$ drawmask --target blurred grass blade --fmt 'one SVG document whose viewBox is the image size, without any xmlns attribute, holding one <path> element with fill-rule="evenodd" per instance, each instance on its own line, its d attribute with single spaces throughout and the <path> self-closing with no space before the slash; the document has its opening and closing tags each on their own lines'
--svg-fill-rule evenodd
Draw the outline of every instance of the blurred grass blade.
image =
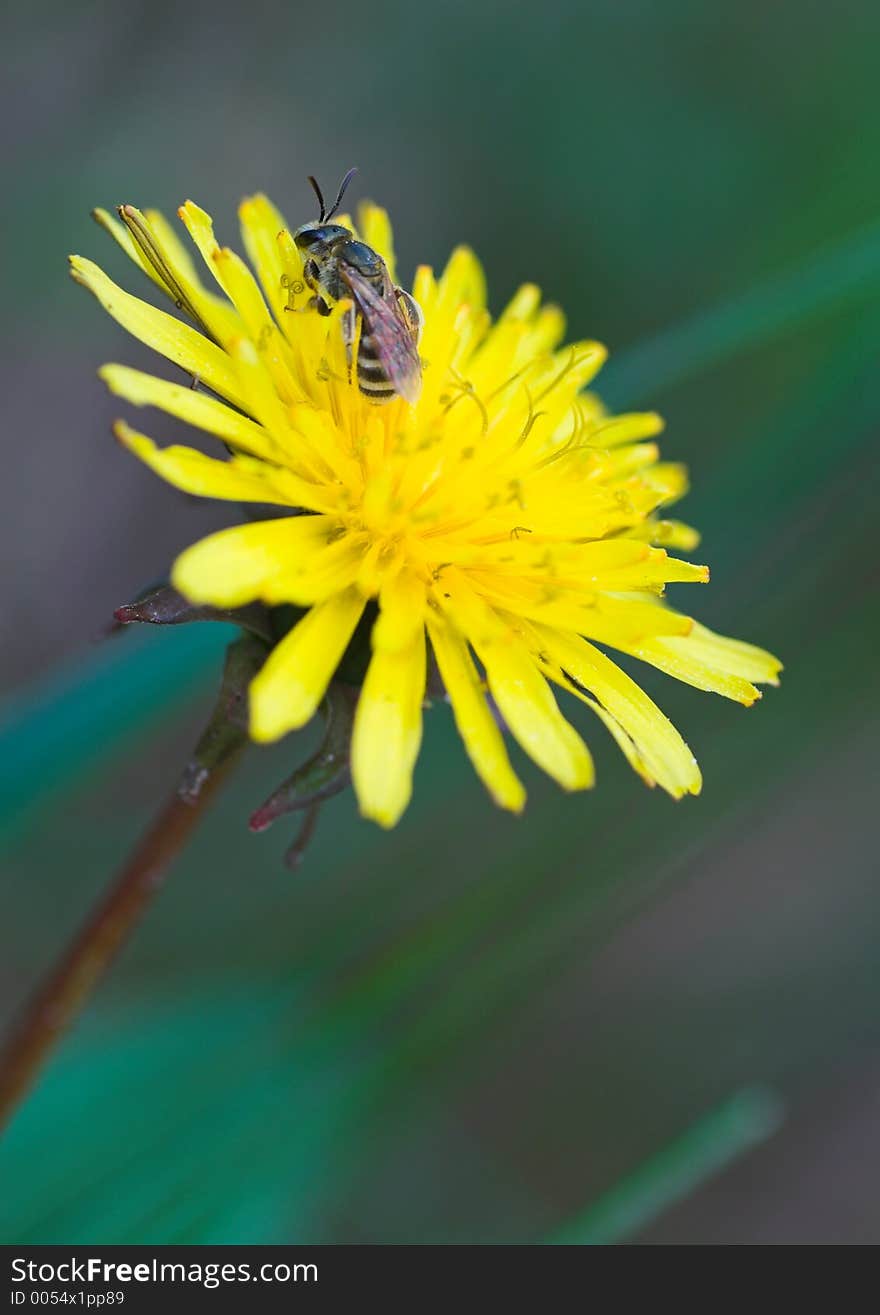
<svg viewBox="0 0 880 1315">
<path fill-rule="evenodd" d="M 214 659 L 219 670 L 222 652 L 230 637 L 230 626 L 190 626 L 174 633 L 139 632 L 110 641 L 31 689 L 24 691 L 0 710 L 0 833 L 42 804 L 45 795 L 99 762 L 106 753 L 146 729 L 156 711 L 191 698 Z"/>
<path fill-rule="evenodd" d="M 772 1090 L 762 1087 L 742 1089 L 658 1154 L 547 1241 L 550 1245 L 607 1245 L 626 1240 L 648 1225 L 671 1206 L 685 1199 L 710 1178 L 733 1162 L 749 1149 L 769 1138 L 781 1124 L 783 1113 L 781 1101 Z"/>
<path fill-rule="evenodd" d="M 762 345 L 849 304 L 875 303 L 880 292 L 880 227 L 874 225 L 796 267 L 723 304 L 698 315 L 611 359 L 602 376 L 601 394 L 612 405 L 635 405 L 745 350 Z"/>
</svg>

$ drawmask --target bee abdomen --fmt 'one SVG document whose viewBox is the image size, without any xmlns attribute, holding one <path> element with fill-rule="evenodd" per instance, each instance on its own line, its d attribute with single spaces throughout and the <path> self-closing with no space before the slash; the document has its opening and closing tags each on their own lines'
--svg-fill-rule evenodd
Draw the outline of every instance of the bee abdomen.
<svg viewBox="0 0 880 1315">
<path fill-rule="evenodd" d="M 373 401 L 386 401 L 397 395 L 389 381 L 386 371 L 379 358 L 372 333 L 363 333 L 358 346 L 357 370 L 358 384 L 361 391 Z"/>
</svg>

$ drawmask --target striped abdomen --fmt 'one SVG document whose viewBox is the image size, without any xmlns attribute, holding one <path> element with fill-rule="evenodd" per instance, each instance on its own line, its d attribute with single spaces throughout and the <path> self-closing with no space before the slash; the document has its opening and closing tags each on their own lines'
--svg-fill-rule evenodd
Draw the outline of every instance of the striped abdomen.
<svg viewBox="0 0 880 1315">
<path fill-rule="evenodd" d="M 373 332 L 370 331 L 366 322 L 362 322 L 360 339 L 358 344 L 357 367 L 357 377 L 360 390 L 373 401 L 380 402 L 388 401 L 396 396 L 396 392 L 381 361 Z"/>
<path fill-rule="evenodd" d="M 384 262 L 370 249 L 356 243 L 350 243 L 360 251 L 360 268 L 347 261 L 339 261 L 339 277 L 351 295 L 354 304 L 344 331 L 350 354 L 356 344 L 356 372 L 360 391 L 373 402 L 383 403 L 402 395 L 413 405 L 418 398 L 421 381 L 420 361 L 417 350 L 422 318 L 420 308 L 407 292 L 391 284 Z"/>
</svg>

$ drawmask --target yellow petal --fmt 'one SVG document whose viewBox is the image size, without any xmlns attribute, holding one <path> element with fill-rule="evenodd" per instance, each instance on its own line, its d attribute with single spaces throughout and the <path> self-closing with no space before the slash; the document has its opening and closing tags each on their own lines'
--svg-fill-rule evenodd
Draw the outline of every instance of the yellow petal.
<svg viewBox="0 0 880 1315">
<path fill-rule="evenodd" d="M 588 444 L 600 448 L 617 447 L 656 436 L 664 430 L 664 422 L 661 416 L 653 411 L 645 413 L 631 413 L 597 418 L 588 431 Z"/>
<path fill-rule="evenodd" d="M 296 323 L 293 317 L 293 312 L 303 309 L 312 294 L 302 277 L 303 267 L 302 257 L 290 233 L 285 227 L 276 234 L 276 242 L 281 271 L 281 286 L 284 296 L 283 313 L 278 321 L 290 341 L 296 336 Z M 272 265 L 271 258 L 267 258 L 267 264 Z"/>
<path fill-rule="evenodd" d="M 234 447 L 254 455 L 276 459 L 277 447 L 264 429 L 243 415 L 204 393 L 190 387 L 160 379 L 140 371 L 121 365 L 110 364 L 100 368 L 99 375 L 112 393 L 137 406 L 154 406 L 215 436 Z"/>
<path fill-rule="evenodd" d="M 498 323 L 504 323 L 511 321 L 527 321 L 534 317 L 540 307 L 541 299 L 541 290 L 536 284 L 527 283 L 520 286 L 502 311 Z"/>
<path fill-rule="evenodd" d="M 235 607 L 265 596 L 272 582 L 296 563 L 309 563 L 326 547 L 333 523 L 325 516 L 300 516 L 248 523 L 222 530 L 192 545 L 177 558 L 172 573 L 172 584 L 194 603 L 225 607 Z"/>
<path fill-rule="evenodd" d="M 566 790 L 588 789 L 594 782 L 594 770 L 588 749 L 572 726 L 564 719 L 544 678 L 538 671 L 525 649 L 515 644 L 508 646 L 493 645 L 478 652 L 485 666 L 490 690 L 506 724 L 526 752 Z"/>
<path fill-rule="evenodd" d="M 462 554 L 474 566 L 493 565 L 499 577 L 512 579 L 539 578 L 546 590 L 567 587 L 586 591 L 596 588 L 619 592 L 663 585 L 670 582 L 707 582 L 709 568 L 670 557 L 663 548 L 655 548 L 642 541 L 625 538 L 578 544 L 537 542 L 529 537 L 490 545 L 463 545 Z M 450 550 L 449 559 L 457 560 L 458 554 Z"/>
<path fill-rule="evenodd" d="M 302 382 L 296 378 L 287 343 L 274 321 L 257 283 L 247 266 L 235 252 L 228 248 L 216 248 L 213 255 L 213 266 L 218 279 L 238 312 L 269 373 L 278 396 L 287 404 L 301 401 L 306 395 Z"/>
<path fill-rule="evenodd" d="M 687 634 L 693 626 L 692 620 L 668 608 L 648 604 L 639 598 L 626 598 L 603 592 L 591 593 L 558 589 L 555 585 L 549 586 L 537 576 L 529 580 L 503 580 L 498 572 L 470 571 L 470 577 L 490 602 L 518 615 L 566 631 L 570 631 L 622 649 L 649 636 L 660 634 Z"/>
<path fill-rule="evenodd" d="M 588 628 L 579 629 L 587 638 L 598 638 L 601 642 L 614 643 L 608 636 L 611 626 L 617 628 L 631 640 L 637 640 L 649 635 L 688 634 L 694 625 L 691 618 L 678 612 L 671 608 L 647 602 L 637 595 L 628 596 L 600 593 L 596 595 L 593 611 L 602 619 L 604 633 L 593 635 Z"/>
<path fill-rule="evenodd" d="M 573 402 L 583 387 L 594 378 L 607 360 L 608 352 L 604 344 L 591 340 L 584 340 L 569 344 L 551 357 L 544 368 L 534 372 L 534 388 L 533 401 L 538 404 L 561 389 Z"/>
<path fill-rule="evenodd" d="M 326 546 L 322 550 L 302 559 L 293 567 L 285 570 L 267 584 L 262 595 L 265 601 L 271 603 L 291 603 L 303 606 L 311 605 L 347 588 L 357 580 L 360 567 L 369 542 L 366 536 L 349 534 Z"/>
<path fill-rule="evenodd" d="M 358 701 L 352 740 L 352 777 L 361 812 L 384 827 L 393 827 L 405 809 L 412 794 L 412 775 L 422 737 L 422 706 L 425 692 L 426 666 L 424 629 L 420 628 L 407 647 L 392 652 L 374 651 Z"/>
<path fill-rule="evenodd" d="M 374 649 L 392 652 L 408 647 L 424 624 L 426 601 L 426 588 L 424 582 L 405 569 L 383 582 L 380 593 L 380 613 L 372 632 L 371 641 Z"/>
<path fill-rule="evenodd" d="M 155 285 L 167 296 L 172 295 L 166 283 L 158 272 L 145 258 L 133 240 L 128 230 L 120 220 L 105 209 L 100 207 L 92 210 L 92 216 L 105 230 L 139 269 L 148 276 Z"/>
<path fill-rule="evenodd" d="M 509 729 L 525 751 L 564 788 L 570 790 L 588 788 L 595 782 L 592 759 L 582 739 L 562 715 L 550 689 L 527 647 L 512 625 L 505 622 L 470 590 L 457 572 L 451 570 L 444 575 L 443 604 L 450 609 L 456 626 L 471 642 L 485 668 L 490 691 Z"/>
<path fill-rule="evenodd" d="M 244 244 L 249 260 L 257 272 L 265 294 L 276 320 L 280 324 L 285 316 L 288 300 L 286 277 L 288 273 L 278 241 L 279 232 L 286 231 L 286 222 L 266 196 L 258 194 L 244 199 L 239 208 L 239 216 Z"/>
<path fill-rule="evenodd" d="M 278 394 L 264 357 L 249 337 L 243 336 L 229 342 L 229 352 L 240 390 L 246 400 L 246 409 L 272 437 L 281 450 L 289 446 L 290 430 L 290 413 Z"/>
<path fill-rule="evenodd" d="M 176 445 L 161 449 L 149 438 L 128 426 L 124 421 L 117 421 L 113 429 L 118 441 L 170 484 L 190 494 L 226 500 L 264 503 L 292 507 L 311 507 L 313 486 L 291 474 L 248 458 L 214 459 L 188 447 Z M 322 503 L 320 490 L 316 490 L 316 501 Z"/>
<path fill-rule="evenodd" d="M 212 218 L 192 201 L 188 201 L 179 209 L 178 213 L 216 282 L 236 307 L 251 337 L 259 343 L 263 336 L 276 329 L 271 316 L 254 278 L 242 260 L 228 248 L 221 248 L 215 237 Z"/>
<path fill-rule="evenodd" d="M 144 213 L 157 239 L 165 251 L 169 260 L 185 277 L 189 283 L 200 288 L 205 295 L 209 295 L 201 283 L 196 266 L 187 249 L 165 216 L 156 209 L 147 209 Z"/>
<path fill-rule="evenodd" d="M 694 624 L 688 635 L 671 642 L 668 637 L 665 641 L 666 645 L 675 652 L 684 653 L 694 658 L 698 658 L 723 671 L 749 681 L 779 685 L 778 677 L 783 664 L 771 654 L 751 644 L 717 634 L 699 623 Z"/>
<path fill-rule="evenodd" d="M 192 279 L 187 273 L 193 265 L 187 260 L 182 267 L 175 260 L 173 254 L 178 245 L 173 241 L 170 248 L 163 243 L 147 216 L 132 205 L 123 205 L 119 211 L 121 221 L 126 227 L 145 264 L 155 271 L 175 305 L 202 327 L 219 345 L 225 345 L 230 335 L 241 330 L 237 318 L 231 308 L 206 294 L 198 280 Z"/>
<path fill-rule="evenodd" d="M 213 259 L 215 252 L 219 250 L 219 246 L 214 235 L 213 222 L 210 215 L 188 199 L 178 210 L 178 215 L 212 275 L 222 288 L 222 283 Z"/>
<path fill-rule="evenodd" d="M 432 268 L 426 265 L 421 265 L 416 268 L 413 283 L 412 294 L 426 315 L 432 310 L 437 296 L 438 286 Z"/>
<path fill-rule="evenodd" d="M 71 256 L 70 261 L 72 277 L 91 291 L 111 316 L 134 336 L 206 384 L 213 390 L 242 409 L 246 409 L 234 368 L 227 355 L 199 332 L 168 314 L 123 291 L 94 263 L 78 256 Z"/>
<path fill-rule="evenodd" d="M 498 805 L 515 812 L 520 812 L 525 804 L 526 792 L 512 769 L 501 732 L 483 694 L 482 685 L 466 644 L 453 629 L 437 619 L 429 616 L 428 629 L 437 664 L 449 698 L 458 730 L 474 768 Z"/>
<path fill-rule="evenodd" d="M 535 626 L 535 633 L 541 649 L 563 673 L 573 678 L 574 682 L 595 695 L 599 702 L 632 741 L 641 762 L 654 780 L 675 797 L 688 793 L 700 793 L 701 775 L 693 753 L 672 724 L 641 688 L 611 660 L 584 640 L 562 635 L 546 627 Z"/>
<path fill-rule="evenodd" d="M 683 464 L 677 463 L 662 462 L 642 472 L 640 477 L 643 484 L 653 491 L 655 496 L 659 500 L 656 504 L 673 502 L 681 499 L 689 490 L 689 480 L 687 468 Z"/>
<path fill-rule="evenodd" d="M 257 741 L 271 741 L 309 721 L 320 703 L 349 642 L 365 606 L 365 601 L 356 589 L 350 589 L 312 608 L 308 613 L 272 651 L 264 666 L 250 686 L 250 734 Z"/>
<path fill-rule="evenodd" d="M 692 650 L 689 636 L 665 636 L 647 639 L 635 645 L 620 645 L 621 649 L 674 677 L 699 689 L 716 693 L 749 707 L 761 697 L 761 693 L 749 680 L 725 667 L 716 650 L 707 656 L 706 647 L 699 644 Z"/>
<path fill-rule="evenodd" d="M 217 248 L 213 255 L 213 265 L 219 281 L 238 311 L 250 335 L 262 348 L 268 335 L 278 332 L 266 302 L 254 277 L 242 259 L 231 248 Z"/>
<path fill-rule="evenodd" d="M 191 288 L 193 307 L 197 302 L 208 309 L 207 319 L 214 325 L 218 341 L 223 341 L 241 328 L 237 315 L 232 306 L 207 291 L 198 276 L 195 267 L 186 250 L 164 216 L 159 211 L 148 209 L 143 215 L 164 255 L 168 266 L 178 273 L 177 283 Z M 179 294 L 164 276 L 156 261 L 150 260 L 124 223 L 104 209 L 98 208 L 92 212 L 94 218 L 113 238 L 139 269 L 146 274 L 157 287 L 176 304 L 180 302 Z"/>
<path fill-rule="evenodd" d="M 749 706 L 762 696 L 752 681 L 777 685 L 782 665 L 773 655 L 755 646 L 719 635 L 696 623 L 687 635 L 653 637 L 624 650 L 677 678 L 698 688 L 717 693 Z"/>
<path fill-rule="evenodd" d="M 487 293 L 485 276 L 481 263 L 473 251 L 468 246 L 459 246 L 453 251 L 439 280 L 439 293 L 441 300 L 456 304 L 466 303 L 476 310 L 485 306 Z"/>
<path fill-rule="evenodd" d="M 652 552 L 663 556 L 652 556 L 650 566 L 646 569 L 642 578 L 645 584 L 662 584 L 676 582 L 686 582 L 707 583 L 711 577 L 708 566 L 691 563 L 667 555 L 663 549 L 652 549 Z M 641 586 L 635 578 L 624 584 L 612 585 L 611 588 L 630 589 L 637 589 Z"/>
<path fill-rule="evenodd" d="M 698 547 L 701 539 L 699 531 L 683 522 L 669 519 L 648 519 L 640 526 L 633 527 L 628 533 L 643 538 L 647 541 L 662 547 L 685 551 L 691 551 Z"/>
</svg>

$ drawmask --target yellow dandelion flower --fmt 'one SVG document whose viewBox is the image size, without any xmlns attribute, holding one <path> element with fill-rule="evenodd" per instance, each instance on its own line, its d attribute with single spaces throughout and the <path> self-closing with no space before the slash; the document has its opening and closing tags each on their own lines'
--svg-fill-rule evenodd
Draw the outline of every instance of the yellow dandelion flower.
<svg viewBox="0 0 880 1315">
<path fill-rule="evenodd" d="M 707 582 L 709 570 L 669 554 L 696 546 L 697 533 L 661 512 L 687 489 L 684 469 L 658 460 L 656 413 L 609 415 L 589 386 L 607 355 L 596 341 L 563 345 L 565 317 L 526 284 L 494 322 L 487 309 L 484 273 L 473 252 L 460 246 L 438 278 L 427 266 L 417 271 L 411 292 L 423 315 L 420 395 L 414 405 L 399 397 L 380 406 L 363 394 L 351 366 L 342 323 L 352 304 L 341 299 L 326 316 L 315 313 L 292 232 L 267 197 L 246 198 L 240 209 L 242 239 L 251 266 L 215 240 L 211 218 L 190 201 L 178 213 L 211 277 L 203 281 L 188 251 L 161 214 L 122 207 L 119 220 L 100 210 L 95 216 L 191 324 L 126 292 L 86 258 L 72 257 L 72 271 L 120 325 L 198 381 L 198 388 L 110 364 L 100 372 L 111 392 L 137 406 L 155 406 L 217 438 L 227 451 L 215 459 L 182 445 L 163 449 L 121 421 L 115 429 L 120 442 L 171 484 L 194 495 L 290 508 L 290 516 L 254 521 L 215 533 L 180 554 L 171 581 L 192 603 L 230 608 L 258 600 L 307 610 L 274 648 L 250 688 L 250 732 L 255 741 L 272 741 L 312 719 L 363 615 L 373 615 L 370 662 L 358 699 L 351 746 L 352 777 L 362 813 L 387 827 L 397 822 L 410 799 L 431 653 L 471 763 L 499 806 L 519 812 L 526 795 L 509 759 L 502 727 L 567 791 L 590 787 L 595 773 L 588 747 L 560 710 L 554 686 L 590 705 L 643 779 L 677 797 L 701 790 L 701 774 L 691 750 L 654 702 L 603 650 L 607 647 L 636 657 L 692 685 L 750 705 L 759 695 L 756 682 L 776 683 L 781 663 L 761 649 L 714 634 L 662 602 L 667 582 Z M 391 227 L 383 209 L 364 205 L 356 232 L 394 270 Z"/>
</svg>

